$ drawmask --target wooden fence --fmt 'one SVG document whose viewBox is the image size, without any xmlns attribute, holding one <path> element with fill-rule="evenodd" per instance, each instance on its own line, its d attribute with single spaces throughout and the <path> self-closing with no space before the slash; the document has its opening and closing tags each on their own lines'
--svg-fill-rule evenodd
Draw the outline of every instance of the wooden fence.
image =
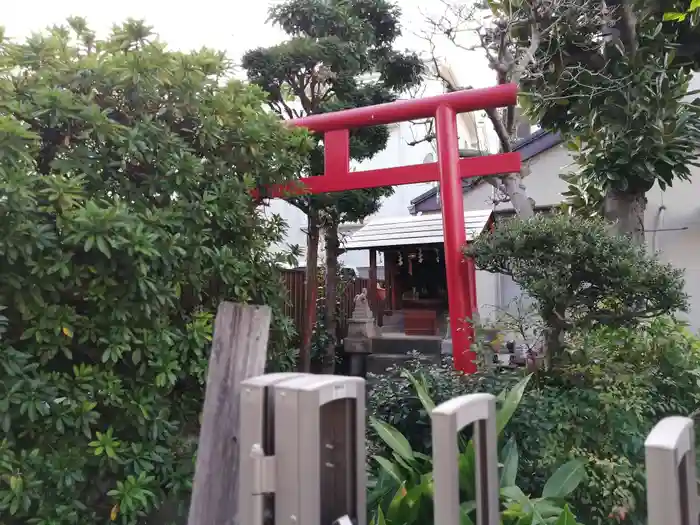
<svg viewBox="0 0 700 525">
<path fill-rule="evenodd" d="M 288 295 L 287 302 L 285 308 L 285 314 L 293 320 L 296 327 L 302 327 L 304 322 L 305 284 L 305 273 L 304 269 L 292 269 L 290 270 L 285 270 L 283 276 Z M 352 314 L 355 296 L 361 292 L 363 288 L 369 289 L 369 279 L 357 278 L 348 282 L 346 286 L 339 294 L 338 299 L 339 303 L 337 335 L 340 339 L 347 335 L 347 320 Z M 325 294 L 319 293 L 320 298 Z"/>
</svg>

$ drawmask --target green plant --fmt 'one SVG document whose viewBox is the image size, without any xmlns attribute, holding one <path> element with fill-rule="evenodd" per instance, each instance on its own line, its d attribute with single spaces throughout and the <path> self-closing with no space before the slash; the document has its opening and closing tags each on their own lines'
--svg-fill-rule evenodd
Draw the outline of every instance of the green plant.
<svg viewBox="0 0 700 525">
<path fill-rule="evenodd" d="M 493 232 L 480 236 L 464 250 L 472 258 L 479 269 L 510 276 L 535 302 L 545 326 L 545 356 L 550 366 L 552 360 L 561 357 L 565 345 L 564 336 L 566 332 L 593 328 L 597 326 L 629 326 L 649 318 L 687 308 L 687 297 L 681 272 L 625 237 L 611 235 L 605 222 L 599 219 L 587 219 L 557 214 L 537 216 L 526 220 L 509 220 L 499 225 Z"/>
<path fill-rule="evenodd" d="M 503 435 L 504 441 L 516 438 L 519 455 L 518 484 L 525 494 L 540 494 L 555 468 L 575 458 L 585 463 L 586 478 L 567 499 L 580 521 L 589 525 L 607 525 L 617 518 L 631 525 L 646 524 L 644 454 L 644 440 L 653 426 L 664 417 L 677 414 L 696 417 L 700 406 L 700 338 L 692 334 L 684 323 L 663 315 L 632 327 L 600 326 L 594 329 L 567 334 L 567 347 L 571 362 L 550 372 L 539 372 L 533 385 L 527 388 Z M 368 409 L 375 418 L 388 422 L 402 434 L 416 453 L 430 454 L 430 419 L 408 377 L 397 374 L 376 378 L 371 386 Z M 485 370 L 470 376 L 463 376 L 453 370 L 449 358 L 441 366 L 412 359 L 406 369 L 423 384 L 437 403 L 459 395 L 476 392 L 498 393 L 511 388 L 523 377 L 512 372 L 498 374 Z M 393 452 L 372 428 L 368 434 L 371 454 L 392 458 Z"/>
<path fill-rule="evenodd" d="M 231 65 L 223 54 L 206 49 L 190 53 L 169 51 L 142 22 L 130 21 L 116 27 L 108 39 L 98 40 L 82 19 L 72 18 L 65 27 L 54 27 L 18 43 L 0 39 L 0 300 L 6 331 L 2 334 L 0 378 L 0 521 L 6 525 L 143 524 L 156 509 L 188 502 L 214 315 L 220 300 L 269 304 L 274 310 L 271 349 L 285 348 L 293 328 L 281 313 L 284 299 L 279 267 L 287 258 L 268 249 L 283 238 L 284 224 L 278 216 L 267 220 L 249 194 L 257 186 L 290 181 L 302 170 L 312 144 L 304 131 L 288 129 L 265 110 L 262 92 L 232 79 Z"/>
<path fill-rule="evenodd" d="M 430 416 L 426 411 L 411 382 L 408 374 L 419 377 L 434 401 L 438 404 L 457 396 L 469 393 L 500 391 L 516 384 L 523 376 L 518 373 L 509 371 L 503 374 L 480 373 L 473 375 L 465 375 L 455 370 L 451 356 L 443 356 L 439 365 L 427 364 L 418 353 L 411 352 L 408 360 L 399 367 L 390 367 L 385 374 L 370 377 L 368 400 L 368 412 L 375 418 L 390 424 L 406 437 L 413 449 L 425 453 L 431 453 L 431 437 Z M 370 454 L 385 454 L 390 452 L 376 434 L 370 428 L 368 445 Z"/>
<path fill-rule="evenodd" d="M 423 453 L 414 451 L 405 437 L 388 423 L 372 418 L 371 426 L 391 451 L 390 457 L 372 456 L 379 467 L 379 473 L 367 503 L 375 524 L 404 525 L 431 523 L 433 514 L 432 501 L 433 494 L 431 458 Z M 540 498 L 530 498 L 516 484 L 519 459 L 519 454 L 515 439 L 511 438 L 501 450 L 499 483 L 502 508 L 501 519 L 503 524 L 531 524 L 546 523 L 559 524 L 576 523 L 569 507 L 562 501 L 573 492 L 584 477 L 583 462 L 574 459 L 561 466 L 546 482 Z M 461 452 L 458 458 L 462 521 L 467 524 L 472 523 L 476 495 L 475 462 L 473 441 L 462 438 Z M 508 391 L 503 391 L 499 397 L 501 403 L 496 416 L 497 431 L 499 438 L 519 405 L 531 376 L 527 376 Z M 427 414 L 436 407 L 422 379 L 406 373 L 407 377 Z"/>
<path fill-rule="evenodd" d="M 625 516 L 626 523 L 645 524 L 645 508 L 644 441 L 651 428 L 662 418 L 672 415 L 693 415 L 700 406 L 698 391 L 700 374 L 700 339 L 689 332 L 684 324 L 669 317 L 660 317 L 633 327 L 614 327 L 604 326 L 571 335 L 569 345 L 573 362 L 542 378 L 539 389 L 531 391 L 522 402 L 521 413 L 528 413 L 528 418 L 513 417 L 510 428 L 528 454 L 523 463 L 525 489 L 532 490 L 542 485 L 542 474 L 558 462 L 574 456 L 586 461 L 588 477 L 575 493 L 577 514 L 588 524 L 609 523 L 609 516 Z"/>
</svg>

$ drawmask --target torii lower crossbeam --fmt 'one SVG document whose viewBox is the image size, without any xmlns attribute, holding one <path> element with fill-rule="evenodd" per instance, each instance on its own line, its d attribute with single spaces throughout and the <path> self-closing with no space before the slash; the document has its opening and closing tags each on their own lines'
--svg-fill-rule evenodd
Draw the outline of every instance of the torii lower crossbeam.
<svg viewBox="0 0 700 525">
<path fill-rule="evenodd" d="M 302 179 L 290 185 L 274 188 L 271 196 L 282 196 L 301 192 L 314 194 L 417 183 L 439 181 L 442 209 L 450 323 L 455 368 L 466 373 L 476 372 L 475 354 L 471 349 L 474 332 L 471 322 L 477 310 L 474 263 L 462 255 L 462 248 L 466 241 L 461 178 L 495 175 L 520 171 L 521 161 L 518 152 L 464 159 L 459 158 L 456 114 L 465 112 L 507 106 L 516 104 L 517 87 L 514 83 L 489 88 L 460 91 L 437 96 L 352 109 L 291 120 L 289 124 L 323 134 L 325 154 L 324 175 Z M 435 117 L 438 158 L 436 163 L 405 166 L 360 172 L 350 172 L 349 144 L 349 130 L 368 126 L 381 125 Z"/>
</svg>

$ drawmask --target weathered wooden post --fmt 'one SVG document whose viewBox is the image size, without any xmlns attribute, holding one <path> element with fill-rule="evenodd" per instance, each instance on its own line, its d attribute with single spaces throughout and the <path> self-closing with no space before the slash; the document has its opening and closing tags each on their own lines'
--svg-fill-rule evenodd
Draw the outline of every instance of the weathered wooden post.
<svg viewBox="0 0 700 525">
<path fill-rule="evenodd" d="M 645 449 L 647 476 L 648 525 L 698 525 L 698 519 L 695 441 L 693 419 L 675 416 L 665 418 L 654 427 L 645 442 Z"/>
<path fill-rule="evenodd" d="M 236 304 L 223 301 L 219 306 L 215 321 L 213 341 L 208 369 L 205 398 L 198 447 L 193 489 L 187 525 L 232 525 L 236 523 L 238 509 L 237 500 L 239 473 L 240 403 L 241 384 L 243 380 L 264 373 L 271 315 L 270 307 Z"/>
<path fill-rule="evenodd" d="M 461 524 L 459 494 L 458 433 L 469 424 L 474 424 L 473 438 L 476 469 L 476 525 L 500 525 L 499 506 L 499 493 L 497 451 L 496 408 L 496 398 L 489 394 L 471 394 L 451 399 L 441 404 L 432 411 L 432 432 L 434 479 L 434 523 L 441 525 L 457 525 Z"/>
<path fill-rule="evenodd" d="M 366 366 L 367 356 L 371 354 L 372 350 L 372 339 L 376 333 L 376 329 L 373 315 L 367 297 L 367 290 L 363 289 L 361 294 L 357 295 L 354 300 L 354 306 L 352 315 L 348 321 L 348 333 L 344 340 L 344 350 L 348 354 L 350 361 L 350 374 L 353 376 L 364 376 L 366 372 Z"/>
<path fill-rule="evenodd" d="M 365 414 L 365 384 L 362 378 L 338 376 L 306 376 L 274 384 L 275 424 L 275 466 L 277 490 L 275 496 L 275 525 L 328 525 L 347 515 L 357 525 L 366 525 Z"/>
</svg>

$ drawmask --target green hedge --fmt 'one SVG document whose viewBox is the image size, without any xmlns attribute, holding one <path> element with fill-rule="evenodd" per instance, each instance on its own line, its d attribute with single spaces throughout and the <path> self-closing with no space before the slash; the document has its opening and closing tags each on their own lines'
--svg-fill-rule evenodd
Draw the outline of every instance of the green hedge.
<svg viewBox="0 0 700 525">
<path fill-rule="evenodd" d="M 644 465 L 643 444 L 647 434 L 658 421 L 667 415 L 689 415 L 700 407 L 700 340 L 679 323 L 662 318 L 635 329 L 599 329 L 570 340 L 571 363 L 548 374 L 541 373 L 533 379 L 506 430 L 505 437 L 516 437 L 522 461 L 517 483 L 527 492 L 539 495 L 546 480 L 557 466 L 572 458 L 583 458 L 587 464 L 587 478 L 573 495 L 572 504 L 580 521 L 589 524 L 605 524 L 616 517 L 625 517 L 625 523 L 645 524 Z M 370 391 L 369 410 L 373 415 L 392 424 L 407 437 L 415 449 L 426 452 L 430 449 L 429 419 L 406 378 L 384 377 L 377 380 Z M 519 372 L 481 373 L 471 376 L 463 376 L 453 371 L 451 362 L 448 358 L 441 366 L 430 366 L 413 359 L 407 367 L 412 373 L 423 377 L 434 399 L 439 403 L 454 396 L 475 392 L 499 393 L 523 377 Z M 374 453 L 383 453 L 381 442 L 370 432 L 370 447 Z"/>
<path fill-rule="evenodd" d="M 0 118 L 0 305 L 6 306 L 0 373 L 0 521 L 5 525 L 87 525 L 116 522 L 125 525 L 143 524 L 156 508 L 171 500 L 188 502 L 214 315 L 221 299 L 272 305 L 274 316 L 271 348 L 284 347 L 294 327 L 281 313 L 285 298 L 279 268 L 283 255 L 271 253 L 269 245 L 283 240 L 284 224 L 259 212 L 249 192 L 255 185 L 282 182 L 298 176 L 310 144 L 304 132 L 286 129 L 264 107 L 265 99 L 259 91 L 234 80 L 224 55 L 208 50 L 186 53 L 168 51 L 141 22 L 128 21 L 106 40 L 98 42 L 81 19 L 71 19 L 68 28 L 58 27 L 18 44 L 1 39 Z"/>
</svg>

